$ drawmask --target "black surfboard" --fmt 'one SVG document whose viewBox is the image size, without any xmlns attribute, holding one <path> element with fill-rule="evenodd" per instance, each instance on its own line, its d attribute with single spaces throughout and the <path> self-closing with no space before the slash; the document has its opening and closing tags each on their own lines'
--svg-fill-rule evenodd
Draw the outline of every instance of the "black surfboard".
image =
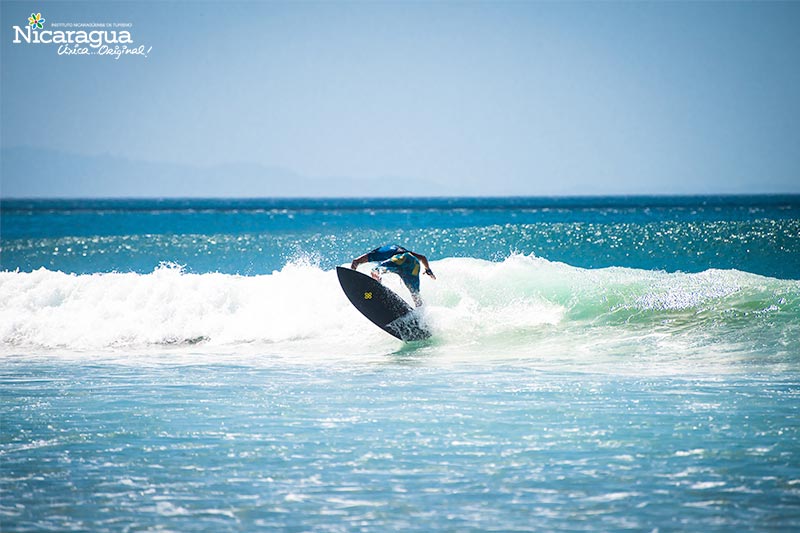
<svg viewBox="0 0 800 533">
<path fill-rule="evenodd" d="M 353 305 L 367 318 L 383 330 L 403 341 L 420 340 L 428 338 L 432 335 L 428 328 L 421 322 L 419 313 L 415 310 L 398 295 L 371 277 L 351 269 L 343 267 L 337 267 L 337 276 L 345 294 Z"/>
</svg>

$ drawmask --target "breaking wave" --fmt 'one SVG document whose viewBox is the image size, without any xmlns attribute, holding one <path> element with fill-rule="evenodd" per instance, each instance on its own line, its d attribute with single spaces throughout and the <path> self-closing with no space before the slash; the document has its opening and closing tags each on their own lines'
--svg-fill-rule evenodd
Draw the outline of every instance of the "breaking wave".
<svg viewBox="0 0 800 533">
<path fill-rule="evenodd" d="M 564 362 L 587 364 L 612 361 L 630 366 L 659 360 L 753 364 L 767 362 L 795 365 L 800 358 L 800 282 L 763 277 L 734 270 L 710 270 L 698 273 L 671 273 L 622 268 L 588 270 L 531 256 L 514 255 L 498 263 L 472 258 L 448 258 L 433 263 L 437 281 L 423 276 L 424 316 L 434 333 L 432 339 L 412 349 L 434 357 L 530 359 L 549 364 Z M 345 357 L 406 352 L 410 349 L 373 326 L 350 305 L 339 287 L 334 271 L 303 263 L 290 263 L 269 275 L 245 276 L 214 273 L 192 274 L 173 264 L 164 264 L 149 274 L 126 273 L 68 274 L 46 270 L 0 273 L 0 354 L 7 356 L 43 352 L 135 354 L 157 350 L 170 354 L 230 353 L 302 359 L 314 355 Z M 386 284 L 408 299 L 408 294 L 397 279 L 386 275 Z"/>
</svg>

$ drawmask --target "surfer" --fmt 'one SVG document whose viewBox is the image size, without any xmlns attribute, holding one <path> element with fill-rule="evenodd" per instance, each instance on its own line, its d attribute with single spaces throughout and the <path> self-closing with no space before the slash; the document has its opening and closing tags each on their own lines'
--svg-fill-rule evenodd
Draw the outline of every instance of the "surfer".
<svg viewBox="0 0 800 533">
<path fill-rule="evenodd" d="M 380 281 L 382 273 L 389 272 L 397 274 L 408 288 L 417 307 L 422 306 L 422 300 L 420 296 L 420 281 L 419 276 L 421 267 L 424 267 L 424 273 L 429 275 L 432 279 L 436 279 L 425 256 L 406 249 L 398 245 L 384 245 L 354 259 L 350 268 L 356 270 L 360 264 L 367 262 L 380 262 L 372 269 L 371 274 L 374 279 Z"/>
</svg>

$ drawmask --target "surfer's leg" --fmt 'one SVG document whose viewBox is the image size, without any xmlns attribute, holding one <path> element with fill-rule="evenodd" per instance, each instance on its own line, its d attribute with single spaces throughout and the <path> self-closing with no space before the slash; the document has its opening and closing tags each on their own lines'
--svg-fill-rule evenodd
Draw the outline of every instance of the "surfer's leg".
<svg viewBox="0 0 800 533">
<path fill-rule="evenodd" d="M 423 303 L 421 296 L 419 292 L 411 291 L 411 295 L 416 307 L 420 307 L 424 304 Z"/>
<path fill-rule="evenodd" d="M 418 274 L 415 276 L 407 273 L 404 275 L 401 274 L 401 278 L 408 289 L 416 306 L 419 307 L 423 305 L 422 299 L 420 293 L 420 282 Z"/>
</svg>

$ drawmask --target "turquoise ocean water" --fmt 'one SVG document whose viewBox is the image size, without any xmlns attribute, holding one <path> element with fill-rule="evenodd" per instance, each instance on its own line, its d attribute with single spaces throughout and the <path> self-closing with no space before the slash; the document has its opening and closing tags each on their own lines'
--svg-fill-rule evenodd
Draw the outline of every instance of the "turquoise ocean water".
<svg viewBox="0 0 800 533">
<path fill-rule="evenodd" d="M 0 210 L 0 531 L 256 531 L 518 531 L 795 531 L 800 529 L 800 197 L 796 196 L 668 198 L 508 198 L 280 200 L 3 200 Z M 435 333 L 428 342 L 402 343 L 380 331 L 355 311 L 338 288 L 334 267 L 384 243 L 398 243 L 428 256 L 438 279 L 423 278 L 424 317 Z M 400 283 L 387 275 L 384 282 L 408 299 Z"/>
</svg>

